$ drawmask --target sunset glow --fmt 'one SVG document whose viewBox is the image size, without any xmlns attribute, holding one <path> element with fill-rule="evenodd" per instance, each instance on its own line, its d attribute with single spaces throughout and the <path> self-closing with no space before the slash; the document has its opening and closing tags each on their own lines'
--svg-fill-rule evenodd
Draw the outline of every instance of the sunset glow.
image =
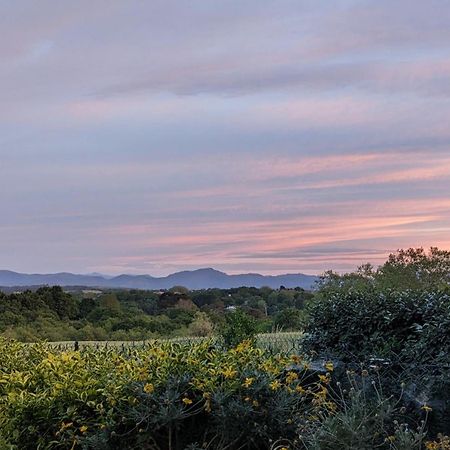
<svg viewBox="0 0 450 450">
<path fill-rule="evenodd" d="M 396 248 L 437 246 L 450 251 L 450 7 L 446 1 L 265 1 L 190 2 L 152 1 L 146 2 L 96 1 L 58 2 L 46 0 L 28 3 L 27 11 L 17 1 L 0 4 L 2 39 L 0 43 L 0 268 L 24 272 L 145 273 L 157 276 L 183 270 L 211 267 L 230 273 L 258 272 L 264 274 L 301 273 L 316 274 L 329 269 L 348 271 L 365 262 L 380 264 Z"/>
</svg>

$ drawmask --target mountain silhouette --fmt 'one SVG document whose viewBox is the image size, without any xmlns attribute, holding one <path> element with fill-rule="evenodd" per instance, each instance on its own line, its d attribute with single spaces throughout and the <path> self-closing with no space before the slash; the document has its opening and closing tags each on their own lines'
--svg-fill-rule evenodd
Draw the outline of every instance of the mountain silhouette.
<svg viewBox="0 0 450 450">
<path fill-rule="evenodd" d="M 96 274 L 82 275 L 64 272 L 52 274 L 26 274 L 5 270 L 0 270 L 0 286 L 9 287 L 16 287 L 50 285 L 110 288 L 145 289 L 149 290 L 160 289 L 168 289 L 174 286 L 184 286 L 189 289 L 221 288 L 225 289 L 245 286 L 250 287 L 259 287 L 266 286 L 277 289 L 281 286 L 288 288 L 300 287 L 306 289 L 312 289 L 317 280 L 316 276 L 302 274 L 264 275 L 254 273 L 231 275 L 211 268 L 197 269 L 199 270 L 177 272 L 164 277 L 153 277 L 149 275 L 120 275 L 112 277 Z"/>
</svg>

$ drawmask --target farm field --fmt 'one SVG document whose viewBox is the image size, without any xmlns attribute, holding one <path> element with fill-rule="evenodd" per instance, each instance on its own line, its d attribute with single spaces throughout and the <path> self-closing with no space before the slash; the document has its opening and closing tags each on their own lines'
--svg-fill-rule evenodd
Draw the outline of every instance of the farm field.
<svg viewBox="0 0 450 450">
<path fill-rule="evenodd" d="M 267 349 L 275 352 L 292 353 L 297 353 L 301 351 L 301 343 L 304 333 L 300 331 L 291 332 L 260 333 L 255 336 L 255 345 L 260 348 Z M 76 341 L 80 349 L 87 347 L 100 348 L 108 347 L 117 348 L 139 348 L 144 347 L 158 343 L 162 343 L 166 342 L 184 344 L 191 344 L 200 343 L 206 341 L 211 341 L 211 338 L 205 337 L 177 337 L 165 339 L 155 339 L 140 341 Z M 73 350 L 76 344 L 72 341 L 63 341 L 59 342 L 48 342 L 49 346 L 57 348 L 61 350 Z"/>
</svg>

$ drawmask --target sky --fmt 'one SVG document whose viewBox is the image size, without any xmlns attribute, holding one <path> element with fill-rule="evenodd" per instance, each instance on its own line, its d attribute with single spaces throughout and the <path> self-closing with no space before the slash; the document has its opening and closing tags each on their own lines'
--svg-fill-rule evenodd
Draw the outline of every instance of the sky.
<svg viewBox="0 0 450 450">
<path fill-rule="evenodd" d="M 436 246 L 450 250 L 450 0 L 305 1 L 301 0 L 127 0 L 0 0 L 0 268 L 25 272 L 142 273 L 158 275 L 210 266 L 229 273 L 320 273 L 326 270 L 349 271 L 366 262 L 381 264 L 389 253 L 399 248 Z"/>
</svg>

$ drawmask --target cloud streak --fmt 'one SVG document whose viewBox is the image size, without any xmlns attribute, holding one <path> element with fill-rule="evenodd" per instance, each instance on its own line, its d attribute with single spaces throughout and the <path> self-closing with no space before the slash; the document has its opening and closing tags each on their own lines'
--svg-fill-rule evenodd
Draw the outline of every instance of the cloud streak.
<svg viewBox="0 0 450 450">
<path fill-rule="evenodd" d="M 213 266 L 229 272 L 256 271 L 267 273 L 298 272 L 317 273 L 327 269 L 348 270 L 367 260 L 377 264 L 398 247 L 438 245 L 450 249 L 450 132 L 447 124 L 450 117 L 450 9 L 446 0 L 361 1 L 341 0 L 332 3 L 287 0 L 262 2 L 247 0 L 222 3 L 155 1 L 145 3 L 80 0 L 75 7 L 44 0 L 38 4 L 0 4 L 0 165 L 0 266 L 23 271 L 129 272 L 162 275 L 174 270 Z"/>
</svg>

